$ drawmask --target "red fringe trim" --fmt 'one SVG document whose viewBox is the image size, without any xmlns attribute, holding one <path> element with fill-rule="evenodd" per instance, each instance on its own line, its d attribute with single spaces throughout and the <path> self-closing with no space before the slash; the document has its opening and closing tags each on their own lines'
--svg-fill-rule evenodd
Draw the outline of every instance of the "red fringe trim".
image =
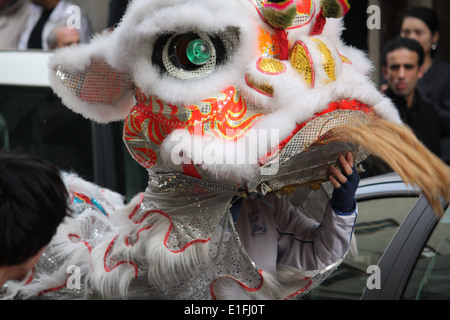
<svg viewBox="0 0 450 320">
<path fill-rule="evenodd" d="M 323 11 L 322 8 L 316 18 L 316 21 L 309 35 L 311 36 L 320 35 L 322 32 L 326 22 L 326 18 L 323 15 Z"/>
<path fill-rule="evenodd" d="M 279 41 L 280 46 L 279 59 L 280 60 L 288 60 L 289 56 L 289 43 L 286 30 L 278 28 L 276 30 L 276 34 Z"/>
</svg>

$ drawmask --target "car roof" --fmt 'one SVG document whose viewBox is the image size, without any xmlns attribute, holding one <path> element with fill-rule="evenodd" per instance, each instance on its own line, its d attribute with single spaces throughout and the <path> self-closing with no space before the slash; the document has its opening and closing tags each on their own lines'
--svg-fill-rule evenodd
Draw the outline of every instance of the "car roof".
<svg viewBox="0 0 450 320">
<path fill-rule="evenodd" d="M 53 53 L 49 51 L 26 50 L 28 51 L 0 51 L 0 77 L 0 85 L 34 86 L 43 87 L 49 87 L 50 85 L 48 78 L 49 71 L 48 64 L 49 59 Z"/>
<path fill-rule="evenodd" d="M 357 200 L 364 200 L 373 198 L 388 197 L 395 197 L 399 196 L 410 197 L 416 197 L 421 194 L 420 189 L 414 186 L 405 183 L 397 173 L 394 172 L 366 178 L 361 180 L 359 185 L 355 196 Z"/>
</svg>

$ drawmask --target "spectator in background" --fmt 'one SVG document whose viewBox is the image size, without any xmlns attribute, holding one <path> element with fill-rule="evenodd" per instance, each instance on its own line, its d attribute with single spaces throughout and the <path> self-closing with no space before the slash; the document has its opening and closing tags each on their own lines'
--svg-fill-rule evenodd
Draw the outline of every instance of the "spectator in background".
<svg viewBox="0 0 450 320">
<path fill-rule="evenodd" d="M 90 22 L 86 15 L 80 11 L 72 10 L 75 8 L 80 8 L 67 0 L 32 0 L 32 4 L 29 11 L 29 18 L 27 22 L 26 27 L 19 41 L 18 47 L 20 50 L 31 49 L 40 49 L 49 50 L 48 46 L 47 39 L 51 31 L 62 21 L 72 22 L 75 19 L 80 19 L 80 28 L 79 32 L 82 43 L 88 43 L 92 35 L 92 30 Z M 81 13 L 79 17 L 76 16 L 78 12 Z"/>
<path fill-rule="evenodd" d="M 420 141 L 426 145 L 430 150 L 438 156 L 440 156 L 440 136 L 439 117 L 437 109 L 434 103 L 423 95 L 417 88 L 417 83 L 423 74 L 424 52 L 420 44 L 416 41 L 412 39 L 399 37 L 387 43 L 384 47 L 382 57 L 382 71 L 388 85 L 386 95 L 392 99 L 397 108 L 404 123 L 411 127 L 411 128 Z"/>
<path fill-rule="evenodd" d="M 400 36 L 415 39 L 421 44 L 424 51 L 424 66 L 423 75 L 418 83 L 418 88 L 426 97 L 435 102 L 438 109 L 441 129 L 441 145 L 442 159 L 450 164 L 450 64 L 442 60 L 437 52 L 438 44 L 440 35 L 439 32 L 439 21 L 436 12 L 431 9 L 424 7 L 413 7 L 406 12 L 402 20 Z"/>
<path fill-rule="evenodd" d="M 69 199 L 68 192 L 57 167 L 38 158 L 25 154 L 8 151 L 0 151 L 0 288 L 7 280 L 23 280 L 39 259 L 47 245 L 51 240 L 56 232 L 57 228 L 69 211 Z"/>
<path fill-rule="evenodd" d="M 17 49 L 19 39 L 25 28 L 26 22 L 28 18 L 30 2 L 29 0 L 0 0 L 0 50 L 13 50 Z"/>
<path fill-rule="evenodd" d="M 108 27 L 113 28 L 120 22 L 127 8 L 128 4 L 130 0 L 111 0 L 110 3 L 108 22 Z"/>
<path fill-rule="evenodd" d="M 54 28 L 50 33 L 47 39 L 48 49 L 53 50 L 81 43 L 81 39 L 78 30 L 69 28 L 64 24 L 63 24 Z"/>
</svg>

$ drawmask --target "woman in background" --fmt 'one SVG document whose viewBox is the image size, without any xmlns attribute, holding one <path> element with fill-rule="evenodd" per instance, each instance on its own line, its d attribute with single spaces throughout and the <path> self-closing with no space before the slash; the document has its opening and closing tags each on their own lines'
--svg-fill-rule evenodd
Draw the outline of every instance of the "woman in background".
<svg viewBox="0 0 450 320">
<path fill-rule="evenodd" d="M 429 8 L 423 7 L 413 7 L 406 12 L 402 20 L 400 36 L 414 39 L 422 45 L 425 55 L 423 70 L 424 74 L 418 83 L 418 88 L 427 98 L 435 103 L 440 115 L 441 137 L 441 158 L 449 164 L 450 162 L 450 64 L 441 59 L 437 52 L 439 37 L 439 24 L 438 17 L 435 11 Z"/>
</svg>

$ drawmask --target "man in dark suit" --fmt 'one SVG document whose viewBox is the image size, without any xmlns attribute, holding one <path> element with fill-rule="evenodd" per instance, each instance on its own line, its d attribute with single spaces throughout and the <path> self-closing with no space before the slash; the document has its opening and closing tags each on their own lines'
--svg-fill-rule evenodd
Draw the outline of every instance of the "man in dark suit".
<svg viewBox="0 0 450 320">
<path fill-rule="evenodd" d="M 411 128 L 420 141 L 439 157 L 440 155 L 440 131 L 438 111 L 434 103 L 421 94 L 417 88 L 417 83 L 423 74 L 422 67 L 424 56 L 423 50 L 420 44 L 416 40 L 405 38 L 396 38 L 385 45 L 382 58 L 382 72 L 388 84 L 388 88 L 386 94 L 394 103 L 399 111 L 401 119 Z"/>
<path fill-rule="evenodd" d="M 122 17 L 125 12 L 129 2 L 129 0 L 111 0 L 110 3 L 110 8 L 108 21 L 108 25 L 109 27 L 113 27 L 120 22 L 120 21 Z"/>
</svg>

